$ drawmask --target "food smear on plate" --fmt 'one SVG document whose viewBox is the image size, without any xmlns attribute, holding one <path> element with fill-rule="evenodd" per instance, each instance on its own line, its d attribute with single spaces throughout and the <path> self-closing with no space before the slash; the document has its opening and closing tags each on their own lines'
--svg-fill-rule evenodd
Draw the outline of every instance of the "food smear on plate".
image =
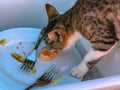
<svg viewBox="0 0 120 90">
<path fill-rule="evenodd" d="M 24 57 L 23 57 L 20 55 L 16 53 L 13 53 L 11 54 L 13 58 L 14 58 L 18 61 L 22 63 L 24 63 L 25 60 Z"/>
<path fill-rule="evenodd" d="M 32 71 L 31 69 L 31 73 L 35 74 L 37 71 L 36 67 L 35 69 L 34 67 Z"/>
<path fill-rule="evenodd" d="M 46 48 L 43 48 L 41 52 L 40 53 L 40 59 L 44 61 L 48 61 L 53 58 L 57 56 L 58 56 L 59 52 L 59 50 L 50 50 Z"/>
<path fill-rule="evenodd" d="M 23 44 L 23 41 L 20 41 L 19 44 Z"/>
<path fill-rule="evenodd" d="M 34 42 L 31 43 L 35 46 L 36 43 Z"/>
<path fill-rule="evenodd" d="M 6 46 L 7 49 L 10 49 L 12 47 L 10 46 Z"/>
<path fill-rule="evenodd" d="M 5 45 L 7 41 L 4 37 L 1 41 L 0 39 L 0 45 Z"/>
<path fill-rule="evenodd" d="M 64 78 L 64 76 L 60 76 L 56 78 L 57 79 L 52 80 L 50 84 L 48 85 L 55 85 L 59 82 Z"/>
<path fill-rule="evenodd" d="M 23 55 L 26 56 L 26 52 L 24 51 L 23 50 Z"/>
<path fill-rule="evenodd" d="M 11 78 L 13 75 L 12 73 L 9 73 L 8 76 L 9 77 Z"/>
</svg>

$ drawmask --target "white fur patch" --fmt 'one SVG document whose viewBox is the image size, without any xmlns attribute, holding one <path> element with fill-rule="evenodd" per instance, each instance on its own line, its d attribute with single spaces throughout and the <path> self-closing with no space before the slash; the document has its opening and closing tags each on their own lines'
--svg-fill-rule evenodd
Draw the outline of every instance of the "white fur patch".
<svg viewBox="0 0 120 90">
<path fill-rule="evenodd" d="M 96 51 L 92 49 L 89 51 L 83 60 L 79 65 L 74 67 L 71 71 L 72 76 L 79 78 L 83 77 L 88 71 L 89 70 L 87 66 L 87 62 L 89 62 L 93 60 L 100 60 L 98 59 L 104 56 L 113 49 L 116 45 L 116 44 L 112 46 L 109 50 L 104 52 L 100 51 Z"/>
<path fill-rule="evenodd" d="M 72 47 L 78 39 L 82 37 L 80 33 L 76 31 L 74 33 L 68 40 L 67 46 L 63 49 L 66 50 Z"/>
<path fill-rule="evenodd" d="M 86 64 L 87 63 L 81 62 L 80 65 L 73 67 L 71 71 L 71 75 L 78 78 L 82 78 L 88 71 L 88 68 Z"/>
<path fill-rule="evenodd" d="M 96 51 L 92 49 L 88 52 L 84 59 L 85 62 L 88 62 L 92 60 L 97 60 L 102 57 L 109 53 L 117 44 L 116 42 L 108 51 Z"/>
</svg>

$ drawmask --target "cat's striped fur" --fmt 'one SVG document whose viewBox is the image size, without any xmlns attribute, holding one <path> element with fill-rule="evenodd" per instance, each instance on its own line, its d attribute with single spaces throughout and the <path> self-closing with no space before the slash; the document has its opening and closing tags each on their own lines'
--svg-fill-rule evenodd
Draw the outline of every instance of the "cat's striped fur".
<svg viewBox="0 0 120 90">
<path fill-rule="evenodd" d="M 92 47 L 96 50 L 101 50 L 105 51 L 109 49 L 115 43 L 118 38 L 116 33 L 118 33 L 116 28 L 119 28 L 114 24 L 119 23 L 120 23 L 119 18 L 120 20 L 120 0 L 78 0 L 74 7 L 72 9 L 61 16 L 62 19 L 60 20 L 64 22 L 64 24 L 66 27 L 71 26 L 72 30 L 77 30 L 86 38 L 92 43 Z M 114 17 L 116 19 L 116 23 L 114 19 Z M 112 13 L 112 17 L 111 15 Z"/>
<path fill-rule="evenodd" d="M 114 45 L 120 38 L 120 0 L 77 0 L 77 1 L 73 7 L 62 15 L 59 15 L 55 8 L 52 6 L 48 4 L 46 5 L 47 15 L 48 13 L 49 22 L 46 28 L 48 34 L 45 38 L 45 42 L 47 47 L 50 49 L 60 49 L 62 50 L 66 48 L 67 47 L 69 47 L 74 44 L 75 41 L 82 36 L 89 40 L 92 46 L 92 49 L 88 53 L 83 60 L 83 62 L 79 65 L 77 67 L 73 68 L 71 72 L 73 76 L 75 76 L 79 78 L 83 76 L 96 62 L 110 51 Z M 69 38 L 73 37 L 72 38 L 72 39 Z M 80 34 L 75 34 L 78 33 Z M 75 36 L 78 35 L 77 37 Z"/>
</svg>

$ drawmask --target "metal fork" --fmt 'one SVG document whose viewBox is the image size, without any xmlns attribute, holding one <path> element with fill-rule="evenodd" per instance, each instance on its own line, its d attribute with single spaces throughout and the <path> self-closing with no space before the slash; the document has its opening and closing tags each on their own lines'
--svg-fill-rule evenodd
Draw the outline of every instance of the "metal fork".
<svg viewBox="0 0 120 90">
<path fill-rule="evenodd" d="M 47 68 L 47 70 L 41 77 L 36 80 L 36 82 L 31 85 L 24 90 L 29 90 L 34 87 L 37 86 L 42 86 L 50 84 L 52 80 L 56 77 L 60 70 L 58 69 L 56 65 L 53 64 L 48 70 Z"/>
<path fill-rule="evenodd" d="M 37 50 L 44 37 L 44 34 L 43 36 L 41 32 L 40 31 L 39 37 L 34 48 L 30 54 L 26 57 L 25 61 L 21 67 L 21 69 L 29 72 L 34 68 L 36 61 Z"/>
</svg>

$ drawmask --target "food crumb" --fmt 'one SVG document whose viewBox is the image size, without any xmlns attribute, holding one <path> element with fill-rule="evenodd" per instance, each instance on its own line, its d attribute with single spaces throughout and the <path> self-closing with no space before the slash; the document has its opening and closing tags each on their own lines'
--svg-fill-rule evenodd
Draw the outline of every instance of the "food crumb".
<svg viewBox="0 0 120 90">
<path fill-rule="evenodd" d="M 18 45 L 17 48 L 18 49 L 19 49 Z"/>
<path fill-rule="evenodd" d="M 17 80 L 21 83 L 25 83 L 21 80 Z"/>
<path fill-rule="evenodd" d="M 23 55 L 26 56 L 26 52 L 24 51 L 23 50 Z"/>
<path fill-rule="evenodd" d="M 20 40 L 19 44 L 23 44 L 22 40 L 21 42 Z"/>
<path fill-rule="evenodd" d="M 54 85 L 58 83 L 63 77 L 64 76 L 61 76 L 57 77 L 54 81 L 53 79 L 49 85 Z"/>
<path fill-rule="evenodd" d="M 12 70 L 15 70 L 15 68 L 12 68 Z"/>
<path fill-rule="evenodd" d="M 4 37 L 1 41 L 0 39 L 0 45 L 5 45 L 7 41 L 6 40 Z"/>
<path fill-rule="evenodd" d="M 53 58 L 57 56 L 58 56 L 59 52 L 59 50 L 55 50 L 53 51 L 46 48 L 43 48 L 41 53 L 40 51 L 39 57 L 40 55 L 40 60 L 47 61 L 48 61 Z"/>
<path fill-rule="evenodd" d="M 12 77 L 13 75 L 14 74 L 10 73 L 9 72 L 8 77 Z"/>
<path fill-rule="evenodd" d="M 10 49 L 11 47 L 12 46 L 7 46 L 7 49 Z"/>
<path fill-rule="evenodd" d="M 37 72 L 36 68 L 32 68 L 34 69 L 30 72 L 34 74 Z"/>
<path fill-rule="evenodd" d="M 20 55 L 16 53 L 13 53 L 11 54 L 13 58 L 14 58 L 18 61 L 22 63 L 25 61 L 24 57 L 23 57 Z"/>
<path fill-rule="evenodd" d="M 33 42 L 31 43 L 34 45 L 37 43 Z"/>
</svg>

